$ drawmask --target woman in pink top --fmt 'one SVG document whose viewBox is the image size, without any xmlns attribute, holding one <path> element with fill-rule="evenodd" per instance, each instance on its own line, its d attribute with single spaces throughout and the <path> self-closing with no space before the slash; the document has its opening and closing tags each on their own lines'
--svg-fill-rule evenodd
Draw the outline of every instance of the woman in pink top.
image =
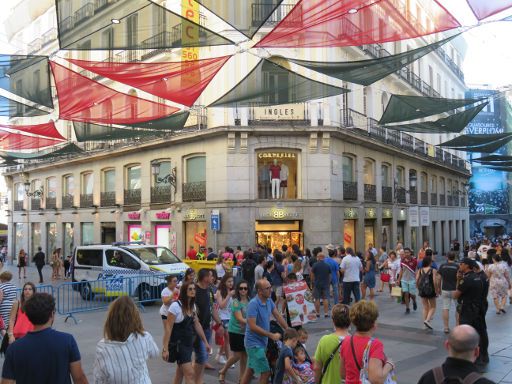
<svg viewBox="0 0 512 384">
<path fill-rule="evenodd" d="M 345 379 L 345 384 L 360 384 L 360 373 L 364 366 L 363 357 L 366 348 L 369 346 L 368 371 L 368 380 L 373 384 L 383 384 L 387 376 L 394 368 L 393 362 L 386 357 L 382 342 L 372 336 L 376 329 L 376 321 L 378 317 L 378 309 L 376 304 L 372 301 L 368 301 L 362 300 L 352 306 L 350 310 L 350 319 L 356 328 L 355 334 L 345 338 L 340 349 L 340 374 L 342 379 Z"/>
<path fill-rule="evenodd" d="M 8 331 L 9 344 L 11 344 L 17 339 L 24 337 L 26 334 L 34 329 L 34 325 L 30 321 L 25 313 L 22 309 L 25 302 L 27 300 L 36 292 L 36 286 L 31 282 L 26 282 L 23 287 L 21 296 L 19 301 L 16 301 L 13 305 L 11 309 Z"/>
</svg>

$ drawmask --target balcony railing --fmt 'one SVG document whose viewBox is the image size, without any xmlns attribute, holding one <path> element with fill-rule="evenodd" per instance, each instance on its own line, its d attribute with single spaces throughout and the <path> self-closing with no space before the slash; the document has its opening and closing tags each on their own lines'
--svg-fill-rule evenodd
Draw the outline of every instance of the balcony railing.
<svg viewBox="0 0 512 384">
<path fill-rule="evenodd" d="M 93 194 L 81 194 L 80 197 L 80 206 L 83 208 L 87 208 L 92 207 L 93 203 Z"/>
<path fill-rule="evenodd" d="M 295 6 L 292 4 L 281 4 L 275 11 L 268 15 L 275 6 L 271 4 L 263 4 L 258 3 L 252 4 L 251 13 L 252 27 L 258 27 L 263 24 L 265 26 L 273 26 L 280 22 L 291 10 Z M 283 26 L 298 26 L 303 25 L 302 12 L 296 12 L 297 16 L 293 17 L 287 18 L 285 24 L 280 24 Z"/>
<path fill-rule="evenodd" d="M 42 35 L 42 45 L 43 47 L 50 44 L 51 43 L 57 38 L 57 35 L 58 33 L 56 28 L 52 28 L 50 29 Z"/>
<path fill-rule="evenodd" d="M 376 185 L 370 184 L 364 184 L 364 201 L 371 202 L 375 202 L 376 200 Z"/>
<path fill-rule="evenodd" d="M 431 205 L 433 206 L 437 205 L 437 193 L 431 193 Z"/>
<path fill-rule="evenodd" d="M 395 194 L 396 202 L 401 204 L 405 204 L 406 202 L 406 189 L 403 187 L 397 187 L 395 190 Z"/>
<path fill-rule="evenodd" d="M 42 49 L 42 42 L 43 42 L 42 38 L 37 38 L 30 43 L 29 42 L 28 49 L 28 53 L 35 53 Z"/>
<path fill-rule="evenodd" d="M 440 194 L 439 197 L 440 202 L 440 206 L 445 206 L 446 204 L 446 199 L 444 194 Z"/>
<path fill-rule="evenodd" d="M 104 9 L 105 8 L 109 5 L 114 3 L 118 1 L 119 0 L 95 0 L 94 7 L 94 12 L 97 13 Z"/>
<path fill-rule="evenodd" d="M 357 200 L 357 192 L 358 186 L 357 182 L 345 181 L 343 181 L 343 199 L 346 200 Z"/>
<path fill-rule="evenodd" d="M 102 207 L 106 207 L 113 206 L 116 204 L 116 192 L 114 191 L 109 191 L 105 192 L 101 192 L 100 199 L 100 204 Z"/>
<path fill-rule="evenodd" d="M 139 205 L 141 202 L 141 189 L 130 189 L 128 190 L 124 190 L 124 204 L 127 205 Z"/>
<path fill-rule="evenodd" d="M 74 18 L 73 16 L 69 16 L 61 21 L 60 25 L 60 29 L 61 33 L 63 33 L 72 29 L 74 25 Z"/>
<path fill-rule="evenodd" d="M 74 24 L 75 26 L 83 22 L 94 15 L 94 5 L 91 1 L 77 10 L 74 14 Z"/>
<path fill-rule="evenodd" d="M 421 192 L 420 196 L 421 198 L 421 205 L 428 205 L 428 192 Z"/>
<path fill-rule="evenodd" d="M 45 205 L 46 209 L 55 209 L 56 207 L 56 197 L 46 197 L 46 203 Z"/>
<path fill-rule="evenodd" d="M 72 207 L 74 202 L 73 200 L 74 200 L 72 195 L 63 195 L 61 205 L 63 209 L 68 209 Z"/>
<path fill-rule="evenodd" d="M 206 182 L 190 182 L 188 183 L 182 183 L 182 199 L 184 202 L 201 201 L 206 201 Z"/>
<path fill-rule="evenodd" d="M 37 210 L 41 209 L 41 199 L 39 198 L 31 198 L 31 209 L 33 210 Z"/>
<path fill-rule="evenodd" d="M 392 203 L 393 200 L 392 187 L 390 187 L 382 186 L 382 202 L 387 203 Z"/>
<path fill-rule="evenodd" d="M 161 204 L 170 203 L 171 201 L 171 197 L 172 189 L 171 185 L 164 185 L 162 186 L 157 186 L 151 187 L 151 203 L 154 204 Z"/>
<path fill-rule="evenodd" d="M 21 201 L 14 201 L 14 210 L 17 211 L 22 211 L 24 207 L 24 203 L 22 199 Z"/>
<path fill-rule="evenodd" d="M 411 205 L 412 204 L 417 204 L 418 202 L 418 195 L 417 188 L 415 187 L 410 187 L 409 193 L 410 197 L 409 201 Z"/>
</svg>

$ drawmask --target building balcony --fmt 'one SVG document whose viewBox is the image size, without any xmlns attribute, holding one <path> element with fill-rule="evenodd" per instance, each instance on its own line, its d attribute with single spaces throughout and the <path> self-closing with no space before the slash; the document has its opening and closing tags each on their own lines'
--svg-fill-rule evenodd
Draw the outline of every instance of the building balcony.
<svg viewBox="0 0 512 384">
<path fill-rule="evenodd" d="M 370 184 L 364 184 L 364 201 L 369 202 L 376 202 L 376 185 Z"/>
<path fill-rule="evenodd" d="M 127 190 L 124 190 L 124 205 L 140 205 L 141 203 L 141 189 L 131 189 Z"/>
<path fill-rule="evenodd" d="M 261 25 L 271 27 L 282 21 L 285 16 L 294 8 L 294 4 L 283 4 L 279 5 L 275 11 L 268 15 L 275 6 L 271 4 L 260 4 L 252 4 L 251 13 L 252 27 L 258 28 Z M 285 24 L 280 24 L 283 26 L 299 26 L 303 24 L 302 13 L 299 12 L 298 17 L 294 18 L 288 18 Z"/>
<path fill-rule="evenodd" d="M 71 30 L 74 26 L 74 18 L 73 16 L 69 16 L 61 21 L 60 24 L 60 29 L 61 33 L 64 33 Z"/>
<path fill-rule="evenodd" d="M 97 13 L 101 11 L 105 8 L 114 3 L 118 1 L 119 0 L 95 0 L 94 5 L 94 13 Z"/>
<path fill-rule="evenodd" d="M 22 211 L 24 208 L 24 204 L 23 200 L 19 200 L 21 201 L 14 201 L 14 210 L 17 211 Z"/>
<path fill-rule="evenodd" d="M 74 26 L 75 26 L 85 21 L 93 16 L 94 16 L 94 6 L 93 2 L 89 2 L 84 5 L 80 8 L 74 13 Z"/>
<path fill-rule="evenodd" d="M 431 193 L 431 205 L 435 206 L 436 204 L 437 206 L 437 193 Z"/>
<path fill-rule="evenodd" d="M 57 38 L 58 34 L 58 32 L 56 28 L 52 28 L 50 29 L 42 35 L 42 47 L 46 46 L 52 43 Z"/>
<path fill-rule="evenodd" d="M 105 192 L 101 192 L 100 199 L 100 204 L 102 207 L 106 207 L 113 206 L 116 204 L 116 192 L 114 191 L 109 191 Z"/>
<path fill-rule="evenodd" d="M 80 197 L 80 207 L 85 208 L 87 208 L 92 207 L 93 203 L 93 194 L 81 194 Z"/>
<path fill-rule="evenodd" d="M 206 182 L 192 182 L 188 183 L 182 183 L 182 202 L 205 201 L 206 199 Z"/>
<path fill-rule="evenodd" d="M 439 202 L 440 206 L 445 206 L 446 204 L 446 199 L 444 194 L 440 194 L 439 196 L 440 204 Z"/>
<path fill-rule="evenodd" d="M 34 210 L 40 210 L 41 208 L 41 199 L 39 198 L 31 198 L 31 209 Z"/>
<path fill-rule="evenodd" d="M 393 202 L 393 198 L 392 187 L 390 187 L 382 186 L 381 193 L 382 191 L 382 202 L 385 203 L 391 203 Z"/>
<path fill-rule="evenodd" d="M 35 53 L 41 50 L 43 41 L 42 38 L 37 38 L 30 43 L 29 42 L 28 49 L 28 53 L 31 54 Z"/>
<path fill-rule="evenodd" d="M 63 195 L 62 197 L 62 201 L 61 203 L 62 209 L 68 209 L 73 207 L 74 203 L 74 199 L 72 195 Z"/>
<path fill-rule="evenodd" d="M 406 202 L 406 191 L 404 187 L 397 187 L 395 190 L 395 194 L 396 202 L 400 204 L 405 204 Z"/>
<path fill-rule="evenodd" d="M 151 187 L 151 203 L 154 204 L 166 204 L 171 202 L 172 200 L 172 187 L 170 184 L 168 185 L 157 186 Z"/>
<path fill-rule="evenodd" d="M 53 209 L 57 208 L 56 205 L 56 197 L 46 197 L 45 206 L 46 209 Z"/>
<path fill-rule="evenodd" d="M 343 199 L 346 200 L 357 200 L 357 194 L 358 184 L 357 182 L 347 181 L 343 181 Z"/>
<path fill-rule="evenodd" d="M 410 197 L 409 202 L 411 204 L 418 204 L 418 193 L 416 187 L 410 187 L 409 193 Z"/>
<path fill-rule="evenodd" d="M 421 205 L 428 205 L 428 192 L 421 192 L 420 196 L 421 200 Z"/>
</svg>

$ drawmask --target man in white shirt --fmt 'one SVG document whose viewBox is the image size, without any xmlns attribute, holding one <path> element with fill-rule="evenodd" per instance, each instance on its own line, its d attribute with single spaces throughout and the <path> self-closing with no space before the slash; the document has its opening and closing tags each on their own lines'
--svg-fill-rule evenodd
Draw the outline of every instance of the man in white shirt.
<svg viewBox="0 0 512 384">
<path fill-rule="evenodd" d="M 343 275 L 343 304 L 350 304 L 350 298 L 352 292 L 356 303 L 360 300 L 360 273 L 362 272 L 363 268 L 361 261 L 358 257 L 354 255 L 353 249 L 349 247 L 346 250 L 347 255 L 343 259 L 340 266 L 340 270 Z"/>
</svg>

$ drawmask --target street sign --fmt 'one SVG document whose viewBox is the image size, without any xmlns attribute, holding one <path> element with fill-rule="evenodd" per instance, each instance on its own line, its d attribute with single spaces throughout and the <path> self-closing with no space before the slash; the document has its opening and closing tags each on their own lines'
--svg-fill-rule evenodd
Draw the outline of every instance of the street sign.
<svg viewBox="0 0 512 384">
<path fill-rule="evenodd" d="M 220 231 L 220 215 L 219 210 L 212 210 L 211 213 L 211 223 L 210 221 L 212 231 Z"/>
</svg>

